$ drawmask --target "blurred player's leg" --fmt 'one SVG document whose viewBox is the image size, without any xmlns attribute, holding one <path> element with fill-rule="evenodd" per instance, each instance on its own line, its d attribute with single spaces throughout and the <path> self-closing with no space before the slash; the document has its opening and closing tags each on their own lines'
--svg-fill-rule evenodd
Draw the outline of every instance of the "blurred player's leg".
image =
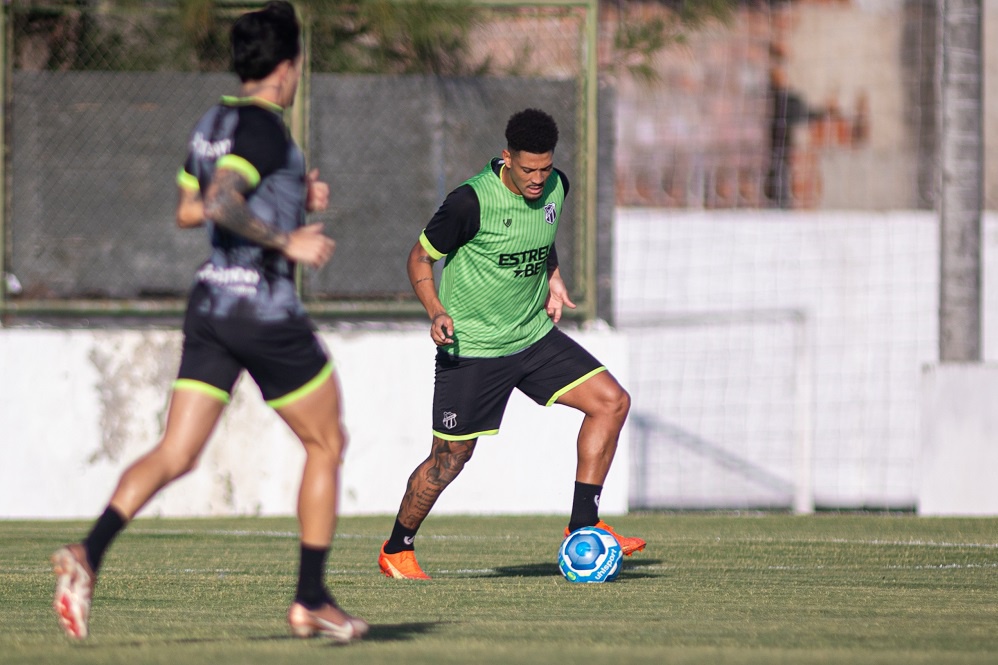
<svg viewBox="0 0 998 665">
<path fill-rule="evenodd" d="M 278 414 L 284 419 L 301 441 L 306 451 L 306 459 L 298 501 L 298 512 L 301 534 L 301 556 L 298 585 L 294 601 L 289 609 L 288 622 L 294 634 L 303 637 L 319 634 L 343 644 L 360 638 L 368 632 L 369 626 L 364 620 L 344 612 L 329 593 L 324 582 L 325 563 L 336 527 L 338 482 L 339 470 L 346 444 L 345 435 L 341 423 L 339 385 L 333 374 L 318 387 L 295 401 L 278 409 Z"/>
<path fill-rule="evenodd" d="M 122 475 L 108 506 L 83 542 L 64 546 L 52 555 L 53 571 L 57 579 L 53 605 L 65 634 L 73 638 L 84 639 L 89 633 L 89 619 L 93 590 L 104 553 L 115 537 L 135 514 L 164 486 L 193 469 L 226 404 L 215 396 L 195 390 L 174 390 L 167 417 L 167 422 L 163 437 L 154 449 L 132 464 Z"/>
<path fill-rule="evenodd" d="M 69 637 L 80 639 L 87 638 L 89 631 L 88 626 L 93 588 L 96 578 L 93 570 L 87 562 L 84 547 L 80 544 L 72 544 L 61 548 L 52 555 L 51 559 L 57 582 L 53 607 L 59 618 L 60 626 Z"/>
</svg>

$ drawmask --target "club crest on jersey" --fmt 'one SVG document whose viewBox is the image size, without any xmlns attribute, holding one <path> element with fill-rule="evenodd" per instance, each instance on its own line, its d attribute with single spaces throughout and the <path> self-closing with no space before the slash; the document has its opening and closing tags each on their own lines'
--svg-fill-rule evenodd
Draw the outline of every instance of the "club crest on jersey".
<svg viewBox="0 0 998 665">
<path fill-rule="evenodd" d="M 544 208 L 545 220 L 548 224 L 554 224 L 557 217 L 556 206 L 555 202 L 550 202 L 545 204 Z"/>
<path fill-rule="evenodd" d="M 507 218 L 503 220 L 503 223 L 507 228 L 511 226 L 512 222 L 512 218 Z"/>
<path fill-rule="evenodd" d="M 457 424 L 457 414 L 446 410 L 443 414 L 442 421 L 443 426 L 448 429 L 453 429 Z"/>
</svg>

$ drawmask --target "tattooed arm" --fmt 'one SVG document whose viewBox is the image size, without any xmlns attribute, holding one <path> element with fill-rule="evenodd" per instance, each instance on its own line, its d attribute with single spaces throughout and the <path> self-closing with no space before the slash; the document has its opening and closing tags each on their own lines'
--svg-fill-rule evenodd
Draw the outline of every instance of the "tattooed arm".
<svg viewBox="0 0 998 665">
<path fill-rule="evenodd" d="M 471 185 L 463 184 L 448 195 L 425 228 L 420 240 L 416 242 L 410 252 L 407 263 L 407 272 L 414 291 L 431 320 L 431 337 L 438 346 L 454 343 L 454 322 L 439 299 L 434 281 L 433 266 L 436 260 L 456 250 L 468 242 L 478 233 L 480 226 L 480 208 L 477 195 Z M 427 247 L 432 247 L 435 252 L 431 255 Z M 422 245 L 423 240 L 427 241 L 427 246 Z"/>
<path fill-rule="evenodd" d="M 217 225 L 264 247 L 283 251 L 289 241 L 289 234 L 274 230 L 253 215 L 246 203 L 246 195 L 251 189 L 251 185 L 236 170 L 220 169 L 216 173 L 207 192 L 205 204 L 205 215 Z"/>
<path fill-rule="evenodd" d="M 431 337 L 438 346 L 453 343 L 452 337 L 454 324 L 438 296 L 434 282 L 433 269 L 434 260 L 428 253 L 421 243 L 417 241 L 410 252 L 407 263 L 407 271 L 413 290 L 431 319 Z"/>
<path fill-rule="evenodd" d="M 335 247 L 334 241 L 322 234 L 322 224 L 311 224 L 287 233 L 272 228 L 253 215 L 246 202 L 246 195 L 251 189 L 250 183 L 237 172 L 230 169 L 218 169 L 207 191 L 204 203 L 204 217 L 216 224 L 263 247 L 280 251 L 291 260 L 315 267 L 321 267 L 329 260 Z"/>
</svg>

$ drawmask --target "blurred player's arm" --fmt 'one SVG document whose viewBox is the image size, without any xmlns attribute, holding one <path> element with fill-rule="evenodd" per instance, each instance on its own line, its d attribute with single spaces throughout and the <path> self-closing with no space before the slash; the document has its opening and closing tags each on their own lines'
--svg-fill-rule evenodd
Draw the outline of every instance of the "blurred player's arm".
<svg viewBox="0 0 998 665">
<path fill-rule="evenodd" d="M 278 250 L 291 260 L 315 267 L 320 267 L 328 261 L 335 249 L 335 241 L 322 234 L 322 224 L 310 224 L 288 233 L 272 228 L 254 215 L 247 204 L 246 196 L 255 186 L 236 169 L 218 168 L 204 198 L 204 216 L 215 224 L 266 248 Z"/>
<path fill-rule="evenodd" d="M 319 180 L 319 169 L 312 169 L 306 176 L 306 210 L 308 213 L 325 211 L 328 207 L 330 190 L 328 183 Z"/>
<path fill-rule="evenodd" d="M 204 221 L 204 208 L 198 179 L 182 168 L 177 174 L 178 202 L 176 212 L 176 221 L 179 228 L 194 228 L 202 225 Z"/>
</svg>

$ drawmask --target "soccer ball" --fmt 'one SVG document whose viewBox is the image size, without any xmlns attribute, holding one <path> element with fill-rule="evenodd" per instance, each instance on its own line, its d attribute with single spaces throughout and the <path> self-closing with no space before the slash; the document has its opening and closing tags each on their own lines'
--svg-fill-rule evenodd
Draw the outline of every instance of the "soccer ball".
<svg viewBox="0 0 998 665">
<path fill-rule="evenodd" d="M 594 527 L 583 527 L 572 532 L 566 537 L 561 546 L 558 557 L 559 567 L 562 574 L 568 581 L 579 583 L 597 583 L 613 581 L 619 575 L 623 554 L 621 548 L 612 534 L 605 530 Z"/>
</svg>

